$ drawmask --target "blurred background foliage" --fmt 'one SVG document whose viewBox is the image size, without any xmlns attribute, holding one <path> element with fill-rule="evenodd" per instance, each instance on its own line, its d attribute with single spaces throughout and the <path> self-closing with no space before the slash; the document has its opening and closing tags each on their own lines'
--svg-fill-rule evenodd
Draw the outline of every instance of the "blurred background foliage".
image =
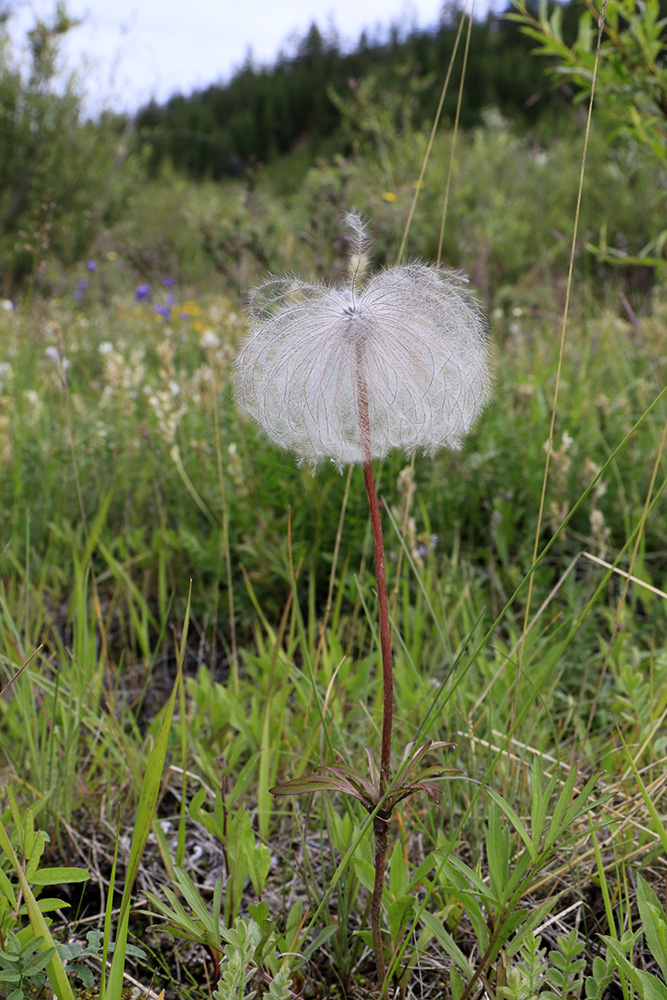
<svg viewBox="0 0 667 1000">
<path fill-rule="evenodd" d="M 82 114 L 82 92 L 74 75 L 63 75 L 58 57 L 62 39 L 75 23 L 60 4 L 49 20 L 37 20 L 26 38 L 27 59 L 20 63 L 0 22 L 0 285 L 9 296 L 29 279 L 41 280 L 49 260 L 66 266 L 82 258 L 116 224 L 134 266 L 143 271 L 166 258 L 196 279 L 211 268 L 242 288 L 257 268 L 283 266 L 287 231 L 302 233 L 320 270 L 329 264 L 318 228 L 329 232 L 328 219 L 349 206 L 378 215 L 376 201 L 402 196 L 401 206 L 393 206 L 394 226 L 380 219 L 379 256 L 405 222 L 407 186 L 414 181 L 455 42 L 459 9 L 445 4 L 438 24 L 429 30 L 391 28 L 385 37 L 362 36 L 352 51 L 343 50 L 334 29 L 324 36 L 314 24 L 269 66 L 244 65 L 229 82 L 141 108 L 133 120 L 107 111 L 91 122 Z M 596 11 L 591 5 L 574 0 L 552 7 L 522 2 L 503 14 L 491 12 L 473 25 L 461 116 L 465 147 L 487 173 L 480 178 L 460 156 L 458 162 L 462 185 L 454 202 L 470 238 L 504 259 L 500 284 L 530 262 L 523 235 L 534 229 L 534 204 L 499 223 L 486 201 L 506 197 L 506 188 L 532 183 L 528 161 L 542 165 L 557 189 L 561 184 L 561 165 L 580 136 L 584 112 L 578 100 L 590 83 L 596 31 Z M 664 44 L 665 0 L 612 0 L 608 8 L 597 98 L 605 112 L 595 130 L 607 148 L 602 179 L 591 170 L 588 196 L 591 218 L 600 214 L 595 199 L 609 201 L 610 184 L 621 200 L 597 232 L 587 232 L 605 260 L 627 256 L 659 267 L 664 257 L 664 235 L 654 222 L 664 205 L 667 96 Z M 566 231 L 572 200 L 554 193 L 555 211 L 547 207 L 548 233 Z M 454 117 L 457 87 L 452 84 L 445 99 L 437 164 L 445 162 L 448 129 Z M 280 198 L 264 225 L 253 205 Z M 427 232 L 417 237 L 420 255 L 433 255 L 433 236 Z M 228 275 L 228 260 L 246 262 L 238 274 Z M 649 209 L 641 214 L 627 209 L 632 198 Z M 302 223 L 286 222 L 286 208 Z M 442 196 L 437 184 L 429 186 L 436 200 Z M 476 228 L 475 214 L 488 223 Z M 286 265 L 301 264 L 298 253 Z M 465 176 L 475 178 L 468 193 Z"/>
<path fill-rule="evenodd" d="M 36 20 L 26 39 L 27 65 L 12 50 L 5 30 L 7 21 L 0 25 L 0 288 L 4 286 L 6 294 L 34 274 L 36 265 L 50 255 L 67 265 L 82 258 L 98 231 L 118 218 L 126 208 L 128 195 L 137 178 L 135 169 L 138 159 L 130 123 L 108 112 L 97 121 L 84 121 L 81 112 L 81 96 L 73 75 L 64 79 L 59 71 L 59 52 L 62 39 L 76 24 L 60 3 L 49 20 Z"/>
</svg>

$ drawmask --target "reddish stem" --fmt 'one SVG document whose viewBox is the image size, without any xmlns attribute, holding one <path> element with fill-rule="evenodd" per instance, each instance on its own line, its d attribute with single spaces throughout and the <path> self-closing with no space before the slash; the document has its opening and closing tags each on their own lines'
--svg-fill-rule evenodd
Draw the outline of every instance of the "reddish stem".
<svg viewBox="0 0 667 1000">
<path fill-rule="evenodd" d="M 384 983 L 386 973 L 382 941 L 381 920 L 381 912 L 388 844 L 389 823 L 378 815 L 374 821 L 375 857 L 375 869 L 374 888 L 371 903 L 371 925 L 377 972 L 380 985 Z"/>
<path fill-rule="evenodd" d="M 374 551 L 383 675 L 383 714 L 379 796 L 383 797 L 390 785 L 392 729 L 393 723 L 393 666 L 383 538 L 379 505 L 373 472 L 367 387 L 363 374 L 361 345 L 357 343 L 357 400 L 360 432 L 363 456 L 363 468 L 372 529 Z M 387 813 L 382 812 L 376 815 L 374 822 L 375 856 L 375 877 L 371 908 L 371 921 L 373 941 L 378 976 L 381 986 L 385 978 L 385 970 L 381 926 L 381 914 L 388 842 L 389 821 Z"/>
<path fill-rule="evenodd" d="M 381 752 L 381 768 L 382 792 L 385 793 L 390 784 L 391 748 L 393 717 L 393 667 L 383 539 L 380 514 L 371 459 L 364 462 L 363 468 L 372 528 L 375 562 L 383 677 L 383 718 Z"/>
</svg>

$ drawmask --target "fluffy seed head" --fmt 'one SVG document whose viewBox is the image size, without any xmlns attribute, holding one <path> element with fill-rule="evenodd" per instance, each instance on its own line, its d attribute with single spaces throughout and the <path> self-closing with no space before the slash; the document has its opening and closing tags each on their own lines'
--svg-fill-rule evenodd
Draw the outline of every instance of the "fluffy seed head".
<svg viewBox="0 0 667 1000">
<path fill-rule="evenodd" d="M 251 305 L 251 326 L 236 363 L 236 394 L 239 403 L 262 427 L 272 441 L 314 466 L 329 458 L 339 467 L 365 461 L 364 437 L 373 458 L 381 458 L 396 447 L 409 454 L 419 448 L 431 455 L 443 446 L 457 448 L 489 398 L 491 382 L 487 341 L 481 312 L 463 276 L 442 267 L 413 263 L 389 268 L 360 283 L 356 267 L 348 285 L 337 286 L 271 277 L 255 291 Z M 360 259 L 366 247 L 366 232 L 358 216 L 347 216 L 351 250 Z M 368 402 L 368 425 L 364 436 L 360 423 L 360 394 Z"/>
</svg>

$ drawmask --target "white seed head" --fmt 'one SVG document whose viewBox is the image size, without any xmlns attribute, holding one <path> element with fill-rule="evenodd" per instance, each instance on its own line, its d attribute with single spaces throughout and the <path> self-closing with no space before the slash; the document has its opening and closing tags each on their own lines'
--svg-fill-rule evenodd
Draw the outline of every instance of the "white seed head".
<svg viewBox="0 0 667 1000">
<path fill-rule="evenodd" d="M 365 461 L 359 413 L 360 387 L 365 387 L 368 409 L 371 456 L 378 459 L 397 447 L 409 454 L 418 449 L 432 455 L 441 447 L 458 448 L 490 396 L 491 382 L 487 341 L 481 312 L 463 276 L 441 267 L 415 263 L 388 268 L 358 285 L 353 276 L 349 285 L 337 286 L 271 277 L 252 296 L 251 326 L 236 363 L 236 394 L 239 403 L 262 427 L 271 440 L 314 467 L 328 457 L 339 467 Z M 345 219 L 352 236 L 352 252 L 362 255 L 366 240 L 365 230 L 357 215 Z"/>
</svg>

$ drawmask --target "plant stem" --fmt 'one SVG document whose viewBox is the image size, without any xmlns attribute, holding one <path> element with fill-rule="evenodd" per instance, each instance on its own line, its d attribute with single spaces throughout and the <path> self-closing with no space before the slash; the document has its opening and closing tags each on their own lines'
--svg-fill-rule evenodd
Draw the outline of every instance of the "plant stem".
<svg viewBox="0 0 667 1000">
<path fill-rule="evenodd" d="M 357 391 L 357 402 L 360 434 L 363 456 L 363 469 L 373 537 L 383 676 L 383 717 L 381 751 L 381 794 L 385 793 L 390 783 L 392 729 L 393 723 L 393 666 L 383 536 L 379 506 L 373 471 L 370 432 L 370 423 L 367 386 L 363 371 L 363 344 L 356 343 L 357 363 L 356 369 Z"/>
<path fill-rule="evenodd" d="M 364 458 L 363 469 L 372 528 L 377 591 L 383 678 L 383 714 L 379 797 L 385 794 L 390 784 L 392 731 L 393 723 L 393 666 L 383 538 L 379 506 L 373 471 L 370 441 L 370 425 L 367 389 L 361 366 L 361 346 L 357 344 L 357 366 L 358 410 L 361 441 Z M 375 874 L 373 895 L 371 903 L 371 924 L 377 972 L 380 985 L 384 983 L 385 973 L 381 928 L 382 903 L 388 842 L 389 816 L 381 810 L 374 819 L 375 857 Z"/>
<path fill-rule="evenodd" d="M 389 822 L 377 815 L 374 821 L 375 855 L 375 873 L 373 894 L 371 902 L 371 925 L 377 973 L 380 986 L 384 983 L 386 973 L 384 959 L 381 929 L 381 909 L 388 843 Z"/>
<path fill-rule="evenodd" d="M 386 791 L 390 784 L 391 748 L 393 717 L 393 667 L 386 580 L 385 561 L 381 521 L 372 465 L 372 461 L 368 459 L 363 466 L 373 538 L 378 605 L 383 678 L 383 716 L 381 754 L 381 775 L 382 793 Z"/>
</svg>

